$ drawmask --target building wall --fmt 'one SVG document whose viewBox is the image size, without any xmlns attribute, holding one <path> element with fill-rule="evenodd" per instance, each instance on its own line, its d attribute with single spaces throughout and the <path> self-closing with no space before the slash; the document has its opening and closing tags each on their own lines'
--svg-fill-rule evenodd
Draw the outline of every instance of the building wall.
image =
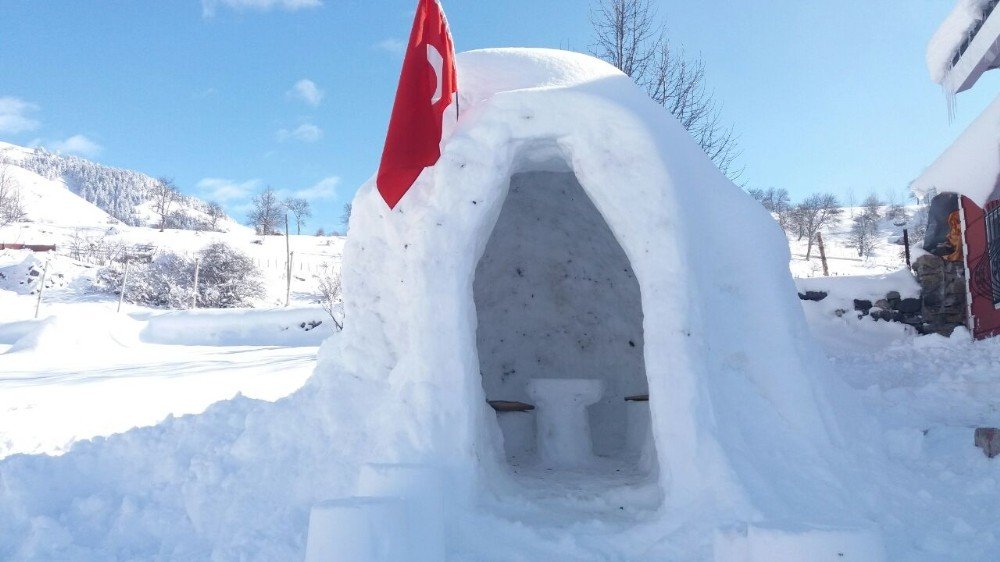
<svg viewBox="0 0 1000 562">
<path fill-rule="evenodd" d="M 968 270 L 969 290 L 971 297 L 971 328 L 974 336 L 978 339 L 1000 335 L 1000 312 L 994 304 L 994 276 L 989 257 L 989 248 L 985 218 L 986 212 L 967 197 L 961 197 L 961 203 L 964 220 L 965 262 Z M 987 209 L 992 209 L 1000 205 L 999 201 L 992 201 L 987 204 Z"/>
</svg>

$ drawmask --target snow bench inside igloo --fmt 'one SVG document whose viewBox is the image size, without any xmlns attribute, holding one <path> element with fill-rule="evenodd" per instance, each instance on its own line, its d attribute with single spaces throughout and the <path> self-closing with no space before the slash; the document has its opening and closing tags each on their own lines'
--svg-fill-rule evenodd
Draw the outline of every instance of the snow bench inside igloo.
<svg viewBox="0 0 1000 562">
<path fill-rule="evenodd" d="M 548 469 L 619 470 L 624 466 L 648 473 L 653 458 L 643 351 L 643 316 L 639 285 L 626 254 L 570 169 L 550 165 L 544 170 L 513 173 L 507 195 L 476 272 L 473 287 L 478 322 L 477 343 L 484 394 L 495 406 L 507 460 L 514 466 Z"/>
</svg>

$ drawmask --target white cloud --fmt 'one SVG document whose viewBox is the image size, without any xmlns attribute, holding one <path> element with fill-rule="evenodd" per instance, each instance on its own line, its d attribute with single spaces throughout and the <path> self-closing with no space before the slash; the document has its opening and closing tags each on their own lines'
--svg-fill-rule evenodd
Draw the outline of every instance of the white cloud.
<svg viewBox="0 0 1000 562">
<path fill-rule="evenodd" d="M 376 49 L 395 55 L 401 55 L 405 53 L 407 43 L 402 40 L 394 38 L 388 38 L 376 43 L 373 47 Z"/>
<path fill-rule="evenodd" d="M 312 8 L 322 6 L 322 0 L 202 0 L 203 17 L 211 17 L 215 15 L 216 11 L 220 6 L 240 11 L 254 10 L 263 12 L 275 9 L 290 11 L 294 11 L 305 8 Z"/>
<path fill-rule="evenodd" d="M 51 142 L 47 144 L 48 148 L 58 153 L 67 154 L 73 154 L 81 156 L 90 157 L 96 156 L 103 151 L 103 147 L 94 141 L 81 134 L 76 134 L 64 140 Z"/>
<path fill-rule="evenodd" d="M 297 99 L 310 105 L 316 107 L 320 104 L 325 94 L 312 80 L 306 79 L 301 79 L 294 84 L 292 88 L 285 94 L 290 98 Z"/>
<path fill-rule="evenodd" d="M 315 125 L 306 123 L 301 125 L 296 128 L 291 130 L 287 129 L 280 129 L 277 133 L 277 139 L 281 142 L 285 142 L 291 140 L 295 140 L 310 143 L 319 141 L 323 135 L 322 129 Z"/>
<path fill-rule="evenodd" d="M 29 117 L 29 114 L 38 110 L 38 106 L 15 97 L 0 97 L 0 134 L 14 134 L 33 130 L 39 127 L 39 122 Z"/>
<path fill-rule="evenodd" d="M 306 199 L 306 200 L 329 199 L 336 195 L 336 189 L 341 180 L 338 176 L 329 176 L 319 181 L 315 184 L 311 186 L 295 190 L 283 189 L 277 191 L 278 196 L 283 199 L 290 197 Z"/>
<path fill-rule="evenodd" d="M 234 200 L 245 199 L 255 192 L 261 182 L 257 178 L 242 182 L 220 178 L 203 178 L 196 184 L 196 188 L 201 196 L 207 200 L 217 201 L 223 203 Z"/>
</svg>

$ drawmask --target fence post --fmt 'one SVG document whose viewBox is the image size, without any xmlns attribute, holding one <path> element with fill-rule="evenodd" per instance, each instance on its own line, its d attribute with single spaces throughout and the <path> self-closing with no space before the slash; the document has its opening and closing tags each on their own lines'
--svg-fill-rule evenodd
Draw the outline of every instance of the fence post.
<svg viewBox="0 0 1000 562">
<path fill-rule="evenodd" d="M 38 318 L 40 310 L 40 305 L 42 300 L 42 296 L 45 286 L 45 282 L 47 275 L 47 271 L 49 264 L 51 260 L 47 260 L 44 265 L 43 270 L 40 281 L 38 296 L 36 303 L 35 318 L 36 320 Z"/>
<path fill-rule="evenodd" d="M 909 243 L 908 229 L 903 229 L 903 237 L 905 257 L 905 261 L 908 268 L 912 267 L 911 265 L 910 242 Z"/>
<path fill-rule="evenodd" d="M 127 286 L 129 267 L 129 261 L 126 259 L 124 266 L 123 280 L 117 310 L 118 313 L 120 313 L 122 306 Z"/>
<path fill-rule="evenodd" d="M 819 250 L 824 276 L 829 276 L 828 265 L 823 241 L 821 233 L 817 233 L 816 237 L 817 237 L 818 250 Z"/>
<path fill-rule="evenodd" d="M 288 307 L 290 304 L 290 291 L 292 272 L 292 263 L 294 252 L 289 252 L 288 257 L 287 279 L 286 292 L 286 300 L 285 307 Z"/>
<path fill-rule="evenodd" d="M 197 308 L 198 285 L 199 279 L 200 263 L 200 259 L 196 257 L 195 261 L 194 284 L 194 291 L 193 291 L 191 308 Z"/>
</svg>

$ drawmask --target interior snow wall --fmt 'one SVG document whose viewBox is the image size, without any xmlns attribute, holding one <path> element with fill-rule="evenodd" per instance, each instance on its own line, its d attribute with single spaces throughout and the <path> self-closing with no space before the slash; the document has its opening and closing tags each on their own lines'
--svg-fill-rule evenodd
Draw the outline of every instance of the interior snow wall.
<svg viewBox="0 0 1000 562">
<path fill-rule="evenodd" d="M 477 343 L 482 381 L 487 398 L 531 402 L 526 386 L 531 379 L 547 378 L 600 380 L 604 387 L 601 400 L 588 408 L 594 454 L 608 457 L 635 456 L 639 452 L 626 450 L 629 409 L 647 408 L 647 403 L 626 403 L 625 396 L 649 394 L 643 359 L 642 307 L 639 286 L 627 256 L 572 172 L 531 171 L 514 174 L 498 219 L 475 273 L 474 291 L 478 322 Z M 533 449 L 533 431 L 512 431 L 525 425 L 504 426 L 504 441 L 508 458 L 528 455 Z M 648 416 L 633 416 L 632 423 L 645 423 L 645 428 L 632 428 L 637 432 L 648 431 Z M 530 419 L 533 414 L 513 412 L 498 415 Z"/>
</svg>

